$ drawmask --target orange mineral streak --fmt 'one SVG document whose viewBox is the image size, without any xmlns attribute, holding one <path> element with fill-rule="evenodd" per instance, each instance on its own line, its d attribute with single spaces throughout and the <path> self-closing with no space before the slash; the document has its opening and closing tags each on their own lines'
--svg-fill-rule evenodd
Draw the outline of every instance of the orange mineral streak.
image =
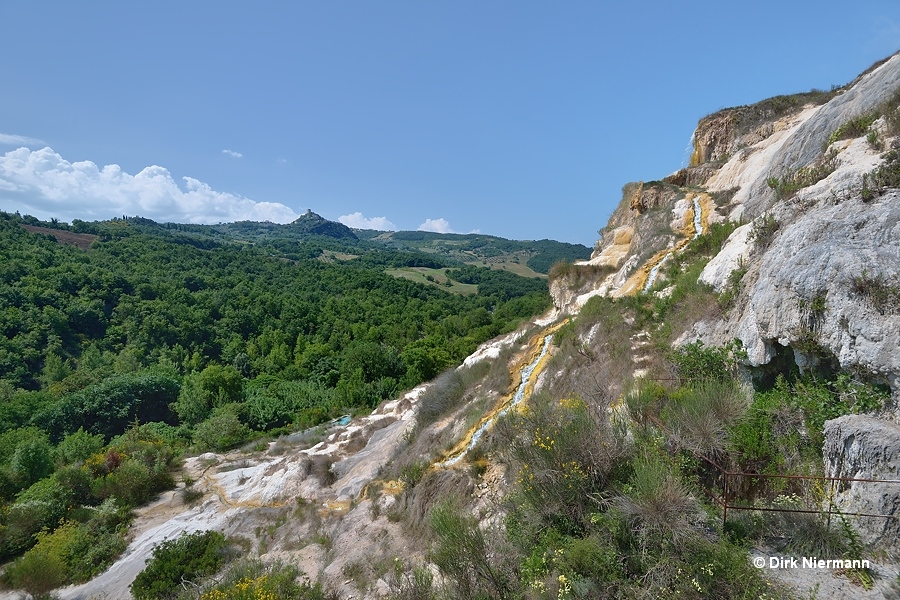
<svg viewBox="0 0 900 600">
<path fill-rule="evenodd" d="M 693 206 L 685 214 L 682 225 L 675 233 L 684 237 L 672 248 L 664 249 L 654 255 L 631 275 L 615 295 L 619 297 L 638 294 L 644 289 L 651 270 L 668 256 L 681 250 L 691 241 L 696 233 L 694 225 L 694 210 Z M 706 193 L 694 195 L 701 209 L 701 227 L 705 231 L 708 226 L 708 219 L 714 205 L 710 196 Z"/>
<path fill-rule="evenodd" d="M 568 321 L 564 320 L 547 328 L 532 337 L 529 341 L 525 351 L 517 355 L 510 364 L 511 381 L 514 381 L 491 410 L 481 417 L 454 446 L 435 462 L 441 463 L 465 451 L 470 443 L 475 432 L 487 423 L 494 420 L 503 411 L 509 407 L 521 382 L 522 370 L 528 365 L 533 363 L 540 354 L 545 340 L 549 336 L 551 336 Z M 537 379 L 540 373 L 546 365 L 552 353 L 552 348 L 540 360 L 535 367 L 525 388 L 522 403 L 532 394 Z M 518 373 L 518 382 L 514 375 Z"/>
</svg>

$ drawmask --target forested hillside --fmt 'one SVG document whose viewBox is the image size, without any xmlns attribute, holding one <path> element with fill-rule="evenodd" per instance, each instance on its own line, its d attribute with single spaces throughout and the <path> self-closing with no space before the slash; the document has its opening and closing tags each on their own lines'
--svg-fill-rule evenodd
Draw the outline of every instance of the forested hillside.
<svg viewBox="0 0 900 600">
<path fill-rule="evenodd" d="M 0 558 L 17 555 L 64 522 L 78 543 L 107 548 L 86 565 L 64 565 L 65 581 L 85 579 L 123 547 L 120 527 L 126 511 L 172 483 L 168 468 L 180 448 L 222 449 L 267 431 L 306 427 L 348 412 L 365 411 L 461 361 L 482 342 L 515 327 L 522 318 L 545 310 L 550 304 L 546 281 L 483 268 L 449 269 L 453 264 L 418 252 L 365 248 L 344 260 L 321 260 L 347 250 L 337 239 L 308 232 L 300 239 L 253 236 L 254 242 L 237 243 L 192 226 L 164 226 L 139 218 L 68 226 L 0 212 L 0 456 Z M 387 267 L 444 267 L 448 276 L 473 285 L 477 294 L 461 294 L 385 274 Z"/>
</svg>

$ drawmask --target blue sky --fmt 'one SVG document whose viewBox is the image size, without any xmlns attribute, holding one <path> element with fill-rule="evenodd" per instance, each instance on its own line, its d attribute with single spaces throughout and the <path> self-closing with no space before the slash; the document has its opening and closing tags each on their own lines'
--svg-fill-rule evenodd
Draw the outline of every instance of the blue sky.
<svg viewBox="0 0 900 600">
<path fill-rule="evenodd" d="M 709 112 L 775 95 L 845 84 L 875 61 L 900 50 L 900 14 L 895 1 L 726 3 L 720 2 L 475 2 L 423 1 L 64 3 L 3 2 L 0 11 L 4 51 L 0 57 L 0 209 L 67 221 L 137 214 L 162 221 L 218 222 L 239 219 L 288 221 L 309 208 L 329 219 L 381 228 L 479 231 L 516 239 L 550 238 L 591 245 L 616 204 L 626 181 L 658 179 L 682 167 L 695 122 Z"/>
</svg>

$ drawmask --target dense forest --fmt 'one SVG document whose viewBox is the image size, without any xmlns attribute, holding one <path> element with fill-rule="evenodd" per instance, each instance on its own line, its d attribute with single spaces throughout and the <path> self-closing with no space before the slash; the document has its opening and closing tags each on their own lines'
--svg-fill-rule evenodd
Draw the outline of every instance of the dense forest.
<svg viewBox="0 0 900 600">
<path fill-rule="evenodd" d="M 308 427 L 349 412 L 365 411 L 459 362 L 482 342 L 512 329 L 523 319 L 545 310 L 550 304 L 546 280 L 461 264 L 412 249 L 399 251 L 347 237 L 342 229 L 320 224 L 297 235 L 278 238 L 269 224 L 244 224 L 230 231 L 253 231 L 252 240 L 212 234 L 207 226 L 160 225 L 138 217 L 104 222 L 42 223 L 33 218 L 0 212 L 0 560 L 19 555 L 45 536 L 60 536 L 73 559 L 60 567 L 63 581 L 85 580 L 124 548 L 122 528 L 129 510 L 173 483 L 170 471 L 179 454 L 187 450 L 223 449 L 262 434 Z M 477 286 L 477 294 L 454 294 L 438 285 L 425 285 L 385 274 L 387 267 L 443 268 L 447 278 Z M 24 578 L 21 560 L 10 576 Z M 345 253 L 347 260 L 324 259 Z"/>
</svg>

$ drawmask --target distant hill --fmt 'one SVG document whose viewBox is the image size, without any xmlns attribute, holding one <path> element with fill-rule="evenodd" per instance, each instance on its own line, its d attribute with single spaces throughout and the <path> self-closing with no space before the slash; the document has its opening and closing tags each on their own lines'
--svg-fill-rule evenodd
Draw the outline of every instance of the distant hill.
<svg viewBox="0 0 900 600">
<path fill-rule="evenodd" d="M 368 230 L 354 230 L 358 238 L 400 250 L 417 251 L 441 255 L 456 262 L 512 271 L 524 276 L 546 275 L 552 265 L 561 260 L 568 262 L 589 259 L 592 250 L 586 246 L 545 239 L 534 241 L 528 240 L 520 241 L 482 234 L 449 234 L 419 231 L 404 231 L 388 232 Z"/>
<path fill-rule="evenodd" d="M 358 238 L 349 227 L 338 222 L 330 221 L 307 209 L 307 212 L 287 226 L 293 232 L 304 234 L 325 236 L 337 239 L 348 239 L 357 240 Z"/>
<path fill-rule="evenodd" d="M 321 256 L 355 256 L 381 251 L 397 251 L 418 256 L 409 266 L 452 267 L 471 265 L 506 271 L 526 277 L 545 277 L 554 263 L 561 261 L 571 262 L 590 259 L 591 249 L 587 246 L 550 240 L 512 240 L 485 234 L 449 234 L 419 231 L 387 231 L 352 229 L 341 223 L 326 219 L 314 212 L 308 211 L 290 224 L 246 221 L 213 225 L 201 225 L 168 223 L 160 224 L 138 217 L 128 217 L 127 223 L 141 227 L 145 232 L 149 229 L 166 230 L 188 238 L 183 241 L 192 244 L 228 241 L 267 246 L 273 252 L 292 258 Z M 80 222 L 79 232 L 96 233 L 100 230 L 94 224 Z M 199 237 L 203 242 L 187 240 Z"/>
</svg>

